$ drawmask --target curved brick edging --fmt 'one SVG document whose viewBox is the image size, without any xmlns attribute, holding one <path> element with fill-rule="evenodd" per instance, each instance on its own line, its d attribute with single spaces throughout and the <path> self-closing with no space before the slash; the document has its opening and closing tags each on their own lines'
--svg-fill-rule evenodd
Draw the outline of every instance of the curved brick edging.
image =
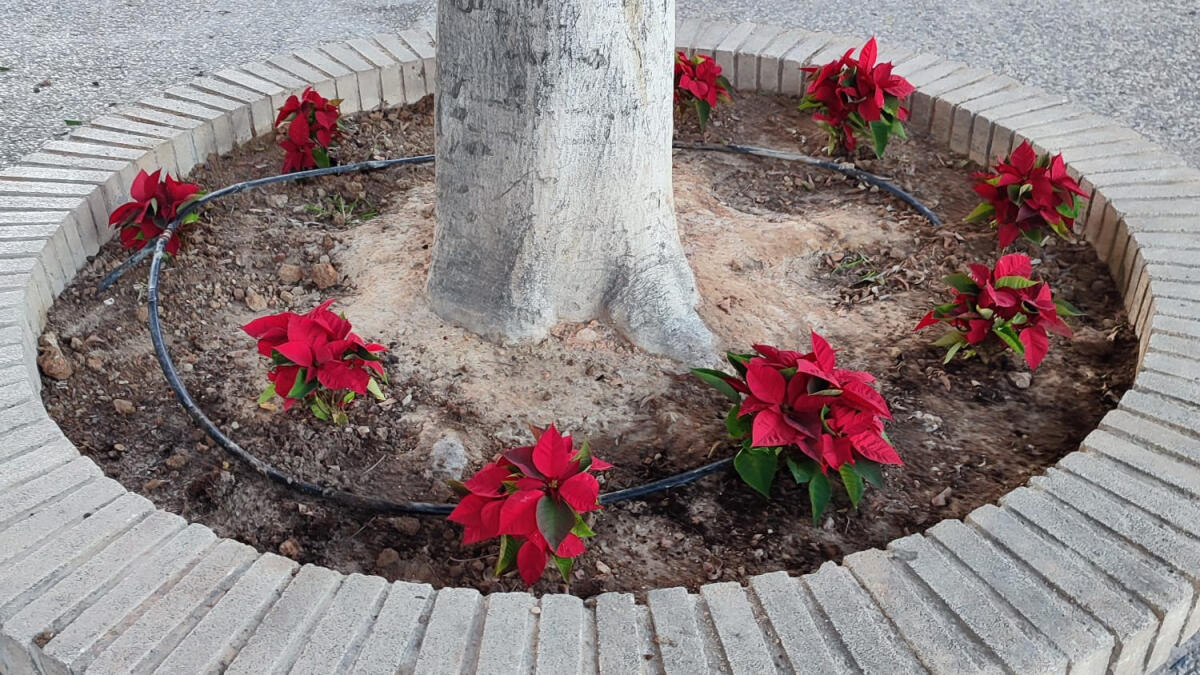
<svg viewBox="0 0 1200 675">
<path fill-rule="evenodd" d="M 628 594 L 608 593 L 586 602 L 571 596 L 497 593 L 396 582 L 305 565 L 216 536 L 126 491 L 75 450 L 41 408 L 34 348 L 52 299 L 110 236 L 106 213 L 123 201 L 136 170 L 162 167 L 182 175 L 209 156 L 271 130 L 274 110 L 285 96 L 311 83 L 326 96 L 341 96 L 345 113 L 412 102 L 433 91 L 433 36 L 422 30 L 328 45 L 220 71 L 98 118 L 0 172 L 0 673 L 235 672 L 529 672 L 547 673 L 854 672 L 1143 672 L 1163 665 L 1172 649 L 1200 629 L 1200 353 L 1200 172 L 1135 133 L 1043 92 L 956 62 L 883 44 L 879 53 L 915 84 L 911 126 L 977 161 L 1006 152 L 1022 139 L 1064 155 L 1071 171 L 1096 193 L 1084 219 L 1085 233 L 1113 272 L 1140 340 L 1140 372 L 1132 388 L 1076 452 L 1000 501 L 929 529 L 798 578 L 780 572 L 704 587 L 695 595 L 678 588 L 653 590 L 643 606 Z M 862 40 L 769 26 L 681 21 L 676 30 L 680 49 L 714 54 L 738 89 L 798 94 L 801 64 L 830 60 Z"/>
</svg>

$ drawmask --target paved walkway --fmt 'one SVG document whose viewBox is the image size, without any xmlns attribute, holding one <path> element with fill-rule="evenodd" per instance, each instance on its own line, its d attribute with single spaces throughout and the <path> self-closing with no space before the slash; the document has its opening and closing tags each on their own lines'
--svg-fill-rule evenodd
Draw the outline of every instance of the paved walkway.
<svg viewBox="0 0 1200 675">
<path fill-rule="evenodd" d="M 1117 120 L 1168 146 L 1197 166 L 1200 160 L 1200 58 L 1193 39 L 1200 34 L 1200 9 L 1195 0 L 1093 0 L 1087 3 L 1063 0 L 1022 0 L 1019 12 L 1009 3 L 990 0 L 874 0 L 868 3 L 831 3 L 812 0 L 679 0 L 679 15 L 780 24 L 847 34 L 876 34 L 892 42 L 962 60 L 1049 90 L 1068 90 L 1077 101 L 1097 111 L 1109 110 Z M 121 101 L 121 91 L 155 91 L 202 72 L 269 56 L 320 41 L 333 41 L 434 23 L 433 0 L 178 0 L 172 3 L 114 0 L 74 3 L 57 0 L 8 0 L 0 3 L 0 66 L 10 70 L 0 72 L 0 166 L 8 165 L 49 138 L 66 132 L 65 119 L 86 119 Z"/>
</svg>

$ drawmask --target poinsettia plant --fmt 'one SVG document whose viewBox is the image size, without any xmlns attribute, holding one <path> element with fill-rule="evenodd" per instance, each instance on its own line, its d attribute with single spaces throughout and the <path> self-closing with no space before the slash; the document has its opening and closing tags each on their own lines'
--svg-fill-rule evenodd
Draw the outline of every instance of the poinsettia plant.
<svg viewBox="0 0 1200 675">
<path fill-rule="evenodd" d="M 733 463 L 744 482 L 768 498 L 777 473 L 785 467 L 798 484 L 807 484 L 815 524 L 829 504 L 833 488 L 828 473 L 835 472 L 856 509 L 867 483 L 881 488 L 883 479 L 880 465 L 898 465 L 903 463 L 884 432 L 884 420 L 892 418 L 886 401 L 871 385 L 875 378 L 866 372 L 837 368 L 835 351 L 815 330 L 811 336 L 811 353 L 788 351 L 765 345 L 754 345 L 755 354 L 727 354 L 736 375 L 709 369 L 692 369 L 694 374 L 726 395 L 733 403 L 725 419 L 730 437 L 742 443 Z"/>
<path fill-rule="evenodd" d="M 878 51 L 874 36 L 861 49 L 856 59 L 851 48 L 840 59 L 818 66 L 808 66 L 800 68 L 812 77 L 798 110 L 815 110 L 813 117 L 828 134 L 827 153 L 832 154 L 840 149 L 851 152 L 857 147 L 857 136 L 868 138 L 877 157 L 882 156 L 891 137 L 907 138 L 902 122 L 908 119 L 908 111 L 902 103 L 915 89 L 906 79 L 893 73 L 892 62 L 876 63 Z"/>
<path fill-rule="evenodd" d="M 730 102 L 730 84 L 722 74 L 722 68 L 710 55 L 698 54 L 689 58 L 684 51 L 676 53 L 674 79 L 674 100 L 678 108 L 693 107 L 696 113 L 701 133 L 706 128 L 711 112 L 717 105 L 719 101 Z"/>
<path fill-rule="evenodd" d="M 109 226 L 118 229 L 122 247 L 128 249 L 140 249 L 152 244 L 176 216 L 179 210 L 202 195 L 199 185 L 177 181 L 168 173 L 160 183 L 161 169 L 149 175 L 142 169 L 136 176 L 131 187 L 131 201 L 116 208 L 110 216 Z M 182 243 L 178 231 L 166 244 L 165 252 L 170 255 L 177 254 Z M 192 212 L 182 219 L 181 227 L 195 223 L 198 219 L 198 213 Z"/>
<path fill-rule="evenodd" d="M 279 144 L 286 151 L 282 171 L 286 173 L 320 167 L 325 168 L 331 166 L 329 150 L 341 132 L 340 107 L 341 99 L 326 99 L 310 87 L 306 87 L 300 96 L 291 95 L 280 109 L 275 124 L 277 130 L 286 123 L 286 133 L 279 136 Z"/>
<path fill-rule="evenodd" d="M 1039 156 L 1028 141 L 1023 141 L 1006 159 L 998 159 L 991 172 L 977 172 L 972 175 L 978 181 L 973 188 L 984 200 L 967 218 L 968 222 L 988 221 L 997 228 L 1000 247 L 1005 249 L 1021 236 L 1038 245 L 1042 245 L 1049 230 L 1066 240 L 1082 207 L 1081 199 L 1089 196 L 1068 174 L 1061 153 L 1052 157 L 1047 153 Z"/>
<path fill-rule="evenodd" d="M 524 583 L 531 586 L 541 577 L 548 562 L 553 562 L 564 581 L 568 582 L 574 559 L 586 551 L 584 540 L 595 534 L 582 515 L 599 509 L 599 484 L 592 472 L 610 469 L 612 465 L 592 455 L 586 442 L 576 451 L 571 436 L 562 436 L 553 424 L 544 430 L 533 427 L 536 444 L 507 450 L 463 483 L 456 485 L 464 495 L 448 519 L 465 527 L 462 543 L 466 545 L 495 538 L 500 539 L 500 550 L 495 572 L 499 576 L 515 563 Z"/>
<path fill-rule="evenodd" d="M 332 298 L 305 314 L 285 312 L 258 318 L 242 326 L 245 333 L 258 340 L 257 351 L 272 361 L 267 377 L 270 383 L 257 400 L 262 405 L 277 395 L 284 399 L 284 409 L 288 410 L 298 402 L 309 400 L 310 410 L 317 418 L 342 424 L 348 421 L 346 410 L 356 397 L 369 393 L 379 400 L 384 398 L 379 381 L 387 382 L 379 354 L 387 349 L 381 344 L 366 342 L 352 331 L 352 325 L 345 317 L 329 310 Z"/>
<path fill-rule="evenodd" d="M 946 323 L 952 329 L 933 344 L 948 347 L 944 362 L 948 362 L 957 355 L 967 358 L 978 355 L 986 359 L 990 345 L 999 342 L 1023 357 L 1031 369 L 1036 369 L 1048 352 L 1050 331 L 1070 339 L 1073 333 L 1059 315 L 1077 316 L 1081 313 L 1066 301 L 1054 299 L 1048 283 L 1032 278 L 1032 262 L 1025 254 L 1009 254 L 1000 258 L 993 269 L 981 264 L 969 265 L 970 273 L 947 276 L 942 280 L 957 291 L 954 301 L 939 306 L 925 315 L 917 325 L 915 331 L 940 323 Z"/>
</svg>

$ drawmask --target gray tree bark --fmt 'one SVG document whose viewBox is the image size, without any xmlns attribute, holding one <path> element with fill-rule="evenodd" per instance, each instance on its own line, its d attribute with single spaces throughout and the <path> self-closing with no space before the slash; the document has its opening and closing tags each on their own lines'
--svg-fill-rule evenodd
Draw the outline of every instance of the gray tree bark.
<svg viewBox="0 0 1200 675">
<path fill-rule="evenodd" d="M 540 339 L 559 321 L 610 320 L 639 347 L 695 365 L 714 360 L 713 337 L 696 312 L 698 294 L 678 236 L 674 214 L 671 155 L 674 22 L 674 0 L 438 0 L 436 132 L 437 226 L 427 292 L 435 312 L 447 319 L 503 344 Z"/>
</svg>

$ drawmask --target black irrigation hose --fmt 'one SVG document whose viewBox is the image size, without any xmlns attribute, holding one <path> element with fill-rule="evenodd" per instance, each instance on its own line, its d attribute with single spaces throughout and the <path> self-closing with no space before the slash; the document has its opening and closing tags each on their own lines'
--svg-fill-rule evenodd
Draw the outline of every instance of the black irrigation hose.
<svg viewBox="0 0 1200 675">
<path fill-rule="evenodd" d="M 891 194 L 912 207 L 935 226 L 942 226 L 941 220 L 918 200 L 910 194 L 881 177 L 858 169 L 850 164 L 844 164 L 793 153 L 769 149 L 733 144 L 712 144 L 698 143 L 694 144 L 675 142 L 673 148 L 723 152 L 735 154 L 743 154 L 794 161 L 835 172 L 877 187 Z"/>
<path fill-rule="evenodd" d="M 152 250 L 148 245 L 125 261 L 102 281 L 100 290 L 107 289 L 128 270 L 146 257 L 152 254 L 147 291 L 150 335 L 158 362 L 171 389 L 187 413 L 220 447 L 271 480 L 298 492 L 366 512 L 385 515 L 448 515 L 456 505 L 421 502 L 397 502 L 358 494 L 298 479 L 263 461 L 226 436 L 198 406 L 182 382 L 165 345 L 159 311 L 159 283 L 166 245 L 186 216 L 208 202 L 252 188 L 305 178 L 375 170 L 408 164 L 415 165 L 433 162 L 433 154 L 395 159 L 369 161 L 274 176 L 234 184 L 205 195 L 182 208 L 156 240 Z M 941 224 L 937 217 L 910 195 L 879 177 L 839 164 L 805 156 L 748 146 L 674 143 L 676 148 L 728 152 L 799 161 L 809 165 L 832 170 L 880 187 L 911 205 L 935 225 Z M 649 494 L 686 484 L 726 468 L 734 461 L 729 457 L 652 482 L 599 495 L 600 504 L 607 504 L 643 497 Z"/>
<path fill-rule="evenodd" d="M 372 171 L 402 165 L 416 165 L 434 162 L 432 154 L 385 160 L 373 160 L 272 176 L 234 184 L 207 194 L 190 203 L 177 213 L 176 218 L 168 225 L 167 230 L 162 236 L 168 236 L 176 230 L 183 218 L 208 202 L 253 188 L 305 178 L 348 173 Z M 102 280 L 98 287 L 100 291 L 105 291 L 130 269 L 156 251 L 147 245 L 123 262 Z"/>
</svg>

